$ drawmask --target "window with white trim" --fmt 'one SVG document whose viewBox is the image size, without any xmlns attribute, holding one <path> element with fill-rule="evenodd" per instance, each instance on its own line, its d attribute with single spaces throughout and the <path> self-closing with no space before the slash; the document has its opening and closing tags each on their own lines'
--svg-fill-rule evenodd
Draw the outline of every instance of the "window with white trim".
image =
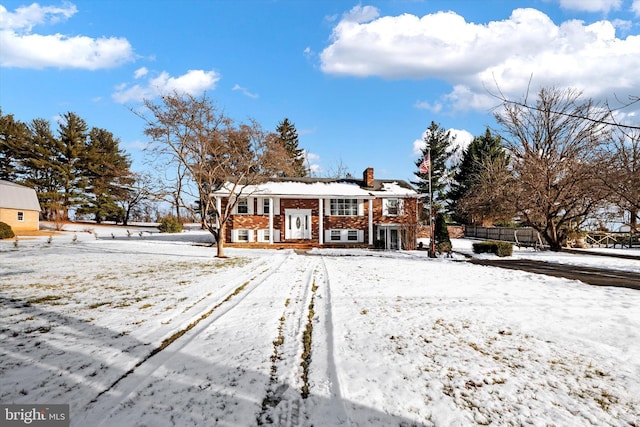
<svg viewBox="0 0 640 427">
<path fill-rule="evenodd" d="M 358 216 L 358 199 L 330 199 L 330 214 L 333 216 Z"/>
<path fill-rule="evenodd" d="M 348 230 L 347 233 L 347 240 L 350 241 L 358 241 L 358 230 Z"/>
<path fill-rule="evenodd" d="M 270 239 L 270 229 L 263 229 L 262 231 L 262 235 L 263 241 L 269 241 Z"/>
<path fill-rule="evenodd" d="M 331 230 L 331 236 L 330 234 L 331 240 L 332 241 L 340 241 L 341 239 L 341 230 Z"/>
<path fill-rule="evenodd" d="M 240 214 L 247 214 L 249 213 L 248 204 L 248 200 L 246 199 L 240 199 L 237 204 L 236 209 L 237 213 Z"/>
<path fill-rule="evenodd" d="M 249 240 L 249 230 L 247 229 L 238 229 L 237 232 L 237 241 L 242 242 L 248 242 Z"/>
<path fill-rule="evenodd" d="M 17 220 L 21 222 L 25 221 L 24 220 L 24 212 L 22 211 L 18 211 L 17 214 Z"/>
<path fill-rule="evenodd" d="M 267 198 L 263 199 L 263 214 L 267 215 L 270 213 L 269 209 L 270 205 L 269 201 L 271 201 Z"/>
<path fill-rule="evenodd" d="M 386 204 L 385 208 L 384 215 L 392 216 L 396 216 L 399 215 L 400 211 L 399 207 L 400 203 L 399 199 L 395 198 L 391 199 L 387 199 L 385 200 Z"/>
</svg>

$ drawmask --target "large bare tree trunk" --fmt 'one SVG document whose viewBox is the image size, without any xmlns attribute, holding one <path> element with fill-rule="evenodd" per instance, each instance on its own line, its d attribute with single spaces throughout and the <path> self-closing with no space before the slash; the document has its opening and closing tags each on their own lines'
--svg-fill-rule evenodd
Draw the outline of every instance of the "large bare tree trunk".
<svg viewBox="0 0 640 427">
<path fill-rule="evenodd" d="M 226 236 L 226 225 L 223 223 L 221 223 L 218 232 L 216 244 L 217 248 L 217 255 L 215 255 L 219 258 L 224 258 L 226 257 L 224 253 L 224 248 Z"/>
</svg>

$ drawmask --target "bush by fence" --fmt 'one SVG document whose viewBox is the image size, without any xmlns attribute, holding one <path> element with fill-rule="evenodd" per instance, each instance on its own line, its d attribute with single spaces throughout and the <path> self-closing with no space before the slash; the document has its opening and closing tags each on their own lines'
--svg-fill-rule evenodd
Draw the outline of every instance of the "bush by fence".
<svg viewBox="0 0 640 427">
<path fill-rule="evenodd" d="M 513 251 L 513 247 L 512 243 L 500 241 L 486 241 L 482 242 L 473 243 L 473 252 L 478 254 L 483 253 L 492 253 L 500 257 L 511 256 Z"/>
<path fill-rule="evenodd" d="M 158 227 L 159 231 L 165 233 L 180 233 L 183 229 L 183 225 L 178 221 L 176 217 L 172 216 L 167 216 L 160 219 L 160 224 Z"/>
</svg>

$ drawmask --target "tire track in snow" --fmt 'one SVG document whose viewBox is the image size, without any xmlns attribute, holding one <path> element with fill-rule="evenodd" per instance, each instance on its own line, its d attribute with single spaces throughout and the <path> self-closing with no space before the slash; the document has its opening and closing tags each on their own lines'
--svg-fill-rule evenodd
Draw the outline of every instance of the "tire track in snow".
<svg viewBox="0 0 640 427">
<path fill-rule="evenodd" d="M 316 410 L 321 420 L 331 425 L 350 425 L 350 420 L 343 396 L 339 374 L 335 360 L 334 333 L 332 311 L 331 284 L 328 269 L 323 256 L 319 256 L 319 266 L 320 270 L 318 276 L 322 279 L 318 287 L 316 302 L 316 314 L 320 319 L 325 318 L 316 326 L 321 328 L 315 336 L 312 347 L 315 352 L 320 353 L 320 346 L 324 344 L 323 352 L 326 352 L 326 360 L 319 362 L 325 368 L 325 372 L 315 372 L 313 376 L 319 383 L 312 386 L 310 399 L 315 400 L 314 404 L 324 406 L 320 411 Z M 324 398 L 313 397 L 314 393 L 322 394 Z M 321 390 L 314 390 L 314 388 L 321 388 Z"/>
<path fill-rule="evenodd" d="M 162 344 L 154 349 L 134 366 L 96 396 L 85 409 L 85 413 L 91 413 L 93 419 L 99 420 L 98 426 L 103 425 L 107 422 L 110 414 L 116 411 L 125 400 L 144 384 L 139 377 L 148 378 L 172 358 L 179 354 L 179 350 L 186 346 L 215 323 L 219 319 L 239 304 L 249 295 L 279 271 L 295 254 L 291 252 L 280 261 L 275 267 L 260 273 L 235 289 L 224 298 L 220 300 L 209 310 L 195 319 L 184 328 L 176 332 L 170 337 L 164 340 Z M 135 373 L 139 381 L 129 383 L 125 380 Z M 172 353 L 166 354 L 163 350 L 171 347 Z"/>
<path fill-rule="evenodd" d="M 272 368 L 270 385 L 264 400 L 262 410 L 258 417 L 258 425 L 272 425 L 292 427 L 300 425 L 305 416 L 305 409 L 300 390 L 300 363 L 302 352 L 302 339 L 307 313 L 306 309 L 312 296 L 311 289 L 315 282 L 314 272 L 317 266 L 317 261 L 305 256 L 298 256 L 292 259 L 296 261 L 295 271 L 302 271 L 302 276 L 291 289 L 291 296 L 285 303 L 285 309 L 280 323 L 278 340 L 282 340 L 279 346 L 274 345 L 274 354 L 272 358 Z"/>
</svg>

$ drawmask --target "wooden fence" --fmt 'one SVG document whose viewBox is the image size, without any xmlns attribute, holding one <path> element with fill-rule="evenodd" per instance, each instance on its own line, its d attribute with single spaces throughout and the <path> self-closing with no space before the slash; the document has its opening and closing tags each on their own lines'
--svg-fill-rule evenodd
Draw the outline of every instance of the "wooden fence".
<svg viewBox="0 0 640 427">
<path fill-rule="evenodd" d="M 507 241 L 512 242 L 519 246 L 540 248 L 544 247 L 541 237 L 537 231 L 529 227 L 518 228 L 510 227 L 487 227 L 471 225 L 467 225 L 465 228 L 465 237 L 470 237 L 482 239 L 492 240 Z"/>
<path fill-rule="evenodd" d="M 620 246 L 620 248 L 631 248 L 640 246 L 640 235 L 627 232 L 590 232 L 585 236 L 585 241 L 588 246 L 595 247 L 613 247 Z"/>
</svg>

